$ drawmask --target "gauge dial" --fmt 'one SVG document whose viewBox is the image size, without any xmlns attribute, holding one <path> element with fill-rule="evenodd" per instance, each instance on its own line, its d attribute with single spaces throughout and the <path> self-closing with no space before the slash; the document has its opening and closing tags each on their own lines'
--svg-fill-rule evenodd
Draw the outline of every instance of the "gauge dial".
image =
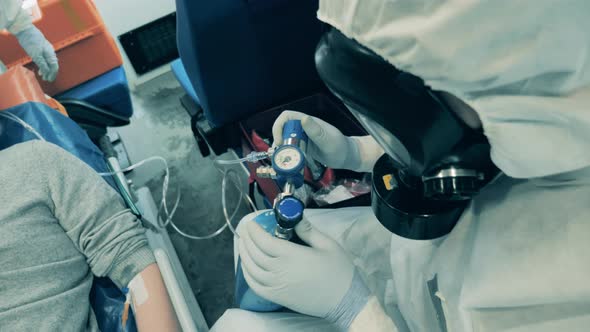
<svg viewBox="0 0 590 332">
<path fill-rule="evenodd" d="M 299 167 L 302 163 L 303 157 L 301 153 L 297 148 L 293 147 L 286 147 L 276 152 L 273 158 L 276 166 L 282 170 L 286 171 L 290 171 L 295 169 Z"/>
</svg>

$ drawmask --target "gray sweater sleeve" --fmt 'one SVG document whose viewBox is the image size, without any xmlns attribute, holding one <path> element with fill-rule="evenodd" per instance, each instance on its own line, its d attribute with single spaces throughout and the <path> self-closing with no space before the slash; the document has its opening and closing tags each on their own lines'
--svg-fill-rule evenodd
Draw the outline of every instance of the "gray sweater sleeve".
<svg viewBox="0 0 590 332">
<path fill-rule="evenodd" d="M 144 229 L 139 221 L 125 206 L 119 195 L 93 170 L 84 163 L 60 148 L 49 143 L 39 142 L 34 146 L 38 156 L 37 160 L 44 160 L 43 165 L 39 165 L 40 174 L 49 194 L 48 203 L 58 221 L 76 247 L 85 257 L 91 269 L 96 276 L 108 276 L 119 287 L 126 287 L 132 278 L 156 260 L 148 244 Z"/>
</svg>

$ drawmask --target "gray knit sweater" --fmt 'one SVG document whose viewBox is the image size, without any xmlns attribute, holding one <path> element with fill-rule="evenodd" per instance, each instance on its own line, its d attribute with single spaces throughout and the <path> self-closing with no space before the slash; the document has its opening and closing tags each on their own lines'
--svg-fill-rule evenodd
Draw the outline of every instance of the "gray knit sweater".
<svg viewBox="0 0 590 332">
<path fill-rule="evenodd" d="M 0 152 L 0 331 L 98 331 L 96 319 L 89 303 L 89 294 L 93 280 L 93 275 L 110 277 L 119 287 L 126 286 L 133 277 L 155 261 L 140 223 L 125 207 L 117 193 L 113 190 L 88 166 L 59 147 L 38 140 L 17 145 Z"/>
</svg>

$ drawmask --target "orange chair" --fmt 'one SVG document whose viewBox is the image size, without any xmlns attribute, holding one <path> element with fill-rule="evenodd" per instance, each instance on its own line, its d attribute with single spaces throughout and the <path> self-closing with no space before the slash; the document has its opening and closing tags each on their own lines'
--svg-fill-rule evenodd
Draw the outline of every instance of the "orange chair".
<svg viewBox="0 0 590 332">
<path fill-rule="evenodd" d="M 113 38 L 109 33 L 101 17 L 92 0 L 39 0 L 39 5 L 42 15 L 41 19 L 34 23 L 44 34 L 53 45 L 56 50 L 60 65 L 60 69 L 56 81 L 49 83 L 38 79 L 45 94 L 53 96 L 76 86 L 124 64 L 121 55 Z M 36 67 L 30 58 L 19 45 L 15 37 L 5 32 L 0 34 L 0 46 L 2 61 L 10 68 L 19 65 L 23 65 L 37 73 Z"/>
<path fill-rule="evenodd" d="M 0 91 L 2 91 L 2 98 L 0 98 L 0 111 L 6 109 L 28 102 L 36 102 L 43 103 L 58 111 L 64 115 L 69 116 L 63 106 L 53 98 L 46 96 L 33 72 L 21 66 L 14 66 L 5 73 L 0 76 Z"/>
</svg>

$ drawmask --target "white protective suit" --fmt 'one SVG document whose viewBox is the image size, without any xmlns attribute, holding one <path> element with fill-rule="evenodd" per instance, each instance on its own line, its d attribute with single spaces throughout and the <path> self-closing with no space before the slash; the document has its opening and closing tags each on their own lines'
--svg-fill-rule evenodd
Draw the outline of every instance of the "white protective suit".
<svg viewBox="0 0 590 332">
<path fill-rule="evenodd" d="M 32 23 L 30 16 L 26 12 L 22 10 L 22 1 L 16 0 L 0 0 L 0 30 L 7 29 L 11 34 L 15 35 L 29 27 Z"/>
<path fill-rule="evenodd" d="M 588 238 L 590 231 L 590 167 L 576 172 L 533 180 L 518 180 L 503 176 L 483 191 L 466 210 L 455 229 L 447 237 L 431 241 L 412 241 L 393 235 L 376 220 L 370 208 L 352 208 L 336 210 L 309 210 L 305 213 L 315 227 L 339 242 L 353 258 L 370 288 L 400 331 L 519 331 L 551 332 L 556 331 L 587 331 L 590 324 L 590 245 Z M 234 309 L 227 312 L 213 328 L 212 332 L 239 331 L 337 331 L 320 319 L 285 313 L 255 313 Z M 385 330 L 369 330 L 362 316 L 375 316 L 367 307 L 351 325 L 350 331 L 357 332 L 389 331 Z M 378 315 L 373 320 L 384 318 Z"/>
<path fill-rule="evenodd" d="M 0 31 L 5 29 L 17 38 L 21 46 L 32 59 L 35 64 L 39 67 L 39 73 L 44 80 L 52 82 L 56 78 L 59 68 L 58 60 L 52 45 L 48 42 L 43 34 L 33 25 L 31 16 L 22 8 L 23 0 L 0 0 Z M 2 53 L 0 49 L 0 75 L 7 70 L 1 59 Z"/>
<path fill-rule="evenodd" d="M 368 47 L 399 68 L 421 77 L 434 89 L 450 92 L 464 101 L 478 112 L 492 147 L 493 161 L 509 176 L 502 176 L 483 190 L 472 202 L 450 235 L 431 241 L 412 241 L 393 235 L 380 225 L 369 208 L 306 211 L 307 218 L 321 231 L 339 242 L 351 256 L 389 317 L 381 316 L 379 306 L 369 304 L 351 325 L 350 331 L 383 331 L 367 329 L 367 316 L 371 321 L 391 319 L 399 331 L 587 331 L 590 324 L 590 241 L 590 73 L 589 2 L 582 0 L 561 1 L 539 0 L 519 1 L 421 0 L 321 0 L 318 17 Z M 319 319 L 283 313 L 263 314 L 230 309 L 212 331 L 329 331 L 334 329 Z"/>
<path fill-rule="evenodd" d="M 0 0 L 0 31 L 6 29 L 12 34 L 15 35 L 25 29 L 32 24 L 31 18 L 21 9 L 22 1 L 12 0 Z M 4 73 L 6 70 L 4 63 L 0 60 L 0 74 Z M 1 58 L 1 51 L 0 56 Z"/>
<path fill-rule="evenodd" d="M 583 0 L 504 0 L 494 1 L 460 0 L 321 0 L 319 18 L 372 50 L 400 69 L 418 76 L 434 89 L 449 92 L 465 102 L 478 112 L 492 147 L 492 159 L 507 175 L 520 178 L 538 177 L 577 169 L 590 165 L 590 157 L 586 143 L 590 138 L 590 118 L 587 110 L 590 100 L 590 39 L 587 34 L 590 29 L 590 2 Z M 565 154 L 563 158 L 555 157 L 556 150 Z M 572 128 L 567 135 L 562 128 Z"/>
</svg>

